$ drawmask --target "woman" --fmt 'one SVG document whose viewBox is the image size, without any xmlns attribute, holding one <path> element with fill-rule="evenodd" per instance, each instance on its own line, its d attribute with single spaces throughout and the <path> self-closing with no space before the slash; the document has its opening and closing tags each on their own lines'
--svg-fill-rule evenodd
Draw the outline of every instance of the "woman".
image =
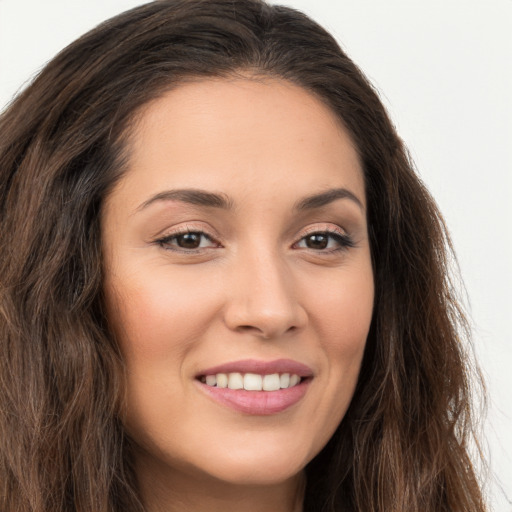
<svg viewBox="0 0 512 512">
<path fill-rule="evenodd" d="M 447 277 L 445 245 L 449 245 L 440 214 L 411 167 L 404 148 L 371 86 L 326 31 L 298 12 L 256 0 L 156 1 L 112 19 L 78 40 L 56 57 L 0 118 L 1 226 L 1 510 L 24 511 L 158 511 L 232 510 L 323 511 L 485 510 L 467 448 L 472 435 L 467 362 L 459 340 L 466 326 Z"/>
</svg>

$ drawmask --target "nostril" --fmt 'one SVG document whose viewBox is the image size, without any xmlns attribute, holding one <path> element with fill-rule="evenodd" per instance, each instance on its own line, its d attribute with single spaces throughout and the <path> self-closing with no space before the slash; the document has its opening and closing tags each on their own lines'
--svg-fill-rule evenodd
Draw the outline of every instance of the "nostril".
<svg viewBox="0 0 512 512">
<path fill-rule="evenodd" d="M 237 331 L 242 332 L 253 333 L 264 337 L 268 337 L 266 333 L 265 333 L 263 329 L 254 326 L 248 325 L 240 325 L 242 326 L 238 326 Z"/>
<path fill-rule="evenodd" d="M 266 329 L 250 325 L 239 325 L 236 330 L 242 333 L 250 333 L 255 334 L 264 338 L 265 339 L 269 339 L 277 335 L 281 335 L 285 333 L 289 333 L 293 332 L 297 330 L 297 326 L 291 326 L 283 332 L 278 332 L 278 330 L 274 331 L 272 328 Z"/>
<path fill-rule="evenodd" d="M 254 326 L 248 325 L 242 325 L 238 327 L 238 330 L 243 331 L 256 331 L 260 333 L 264 332 L 263 331 L 263 329 Z"/>
</svg>

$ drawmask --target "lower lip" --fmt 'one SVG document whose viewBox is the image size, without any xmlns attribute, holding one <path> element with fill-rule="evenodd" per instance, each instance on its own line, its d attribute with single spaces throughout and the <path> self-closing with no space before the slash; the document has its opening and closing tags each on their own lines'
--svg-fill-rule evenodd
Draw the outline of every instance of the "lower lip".
<svg viewBox="0 0 512 512">
<path fill-rule="evenodd" d="M 203 390 L 214 400 L 234 410 L 244 413 L 254 415 L 269 415 L 279 413 L 289 408 L 301 400 L 308 390 L 310 379 L 306 379 L 293 387 L 274 391 L 257 391 L 235 390 L 224 388 L 213 387 L 197 381 Z"/>
</svg>

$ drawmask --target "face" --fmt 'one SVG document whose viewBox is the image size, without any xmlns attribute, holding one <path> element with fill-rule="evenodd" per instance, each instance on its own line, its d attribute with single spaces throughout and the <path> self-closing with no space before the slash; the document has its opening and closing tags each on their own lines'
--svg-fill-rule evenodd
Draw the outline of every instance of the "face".
<svg viewBox="0 0 512 512">
<path fill-rule="evenodd" d="M 123 420 L 136 445 L 136 456 L 148 468 L 188 477 L 212 478 L 235 484 L 260 484 L 282 482 L 298 474 L 328 441 L 344 416 L 355 388 L 372 314 L 374 288 L 367 228 L 363 172 L 352 140 L 328 108 L 308 92 L 281 80 L 241 79 L 201 81 L 182 85 L 147 106 L 135 128 L 127 171 L 105 203 L 102 220 L 108 313 L 126 364 L 127 396 Z"/>
</svg>

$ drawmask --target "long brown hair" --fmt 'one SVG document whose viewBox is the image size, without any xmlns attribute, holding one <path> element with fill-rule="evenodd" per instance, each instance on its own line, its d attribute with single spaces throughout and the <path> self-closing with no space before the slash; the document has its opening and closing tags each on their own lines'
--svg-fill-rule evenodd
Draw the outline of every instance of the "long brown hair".
<svg viewBox="0 0 512 512">
<path fill-rule="evenodd" d="M 421 511 L 482 512 L 485 508 L 468 450 L 473 430 L 468 362 L 463 346 L 469 331 L 453 291 L 448 272 L 449 239 L 437 207 L 414 171 L 406 151 L 371 85 L 328 33 L 300 12 L 254 0 L 160 0 L 142 6 L 106 22 L 64 49 L 0 116 L 0 510 L 16 512 L 134 512 L 142 510 L 130 461 L 130 450 L 118 414 L 123 394 L 123 363 L 104 314 L 102 294 L 102 257 L 99 225 L 103 201 L 123 171 L 129 152 L 129 132 L 142 106 L 188 78 L 227 77 L 241 71 L 282 78 L 305 88 L 328 105 L 351 134 L 363 163 L 376 290 L 374 315 L 357 388 L 348 412 L 330 442 L 308 466 L 304 511 L 388 512 Z"/>
</svg>

